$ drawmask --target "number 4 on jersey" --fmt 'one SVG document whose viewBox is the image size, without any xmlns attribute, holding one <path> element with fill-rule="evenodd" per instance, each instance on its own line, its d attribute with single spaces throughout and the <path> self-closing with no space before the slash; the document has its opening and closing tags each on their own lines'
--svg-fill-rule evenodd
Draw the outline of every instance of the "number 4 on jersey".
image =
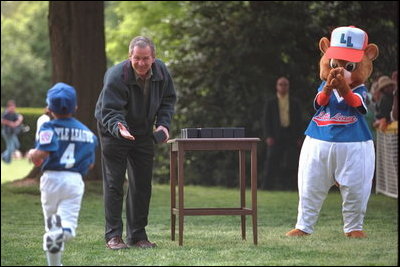
<svg viewBox="0 0 400 267">
<path fill-rule="evenodd" d="M 70 143 L 64 152 L 60 160 L 60 164 L 65 164 L 65 168 L 68 169 L 73 167 L 75 162 L 74 153 L 75 148 L 75 144 L 74 143 Z"/>
</svg>

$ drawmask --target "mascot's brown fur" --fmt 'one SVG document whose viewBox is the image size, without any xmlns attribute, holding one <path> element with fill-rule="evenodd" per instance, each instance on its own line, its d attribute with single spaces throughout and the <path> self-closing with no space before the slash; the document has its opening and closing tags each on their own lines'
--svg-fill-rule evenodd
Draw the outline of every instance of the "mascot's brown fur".
<svg viewBox="0 0 400 267">
<path fill-rule="evenodd" d="M 325 102 L 327 104 L 334 88 L 338 94 L 345 99 L 347 103 L 355 102 L 352 106 L 357 108 L 361 105 L 358 97 L 348 98 L 352 93 L 352 89 L 365 83 L 371 74 L 373 67 L 373 62 L 378 56 L 379 52 L 378 47 L 374 44 L 368 44 L 368 36 L 363 45 L 363 54 L 353 49 L 344 48 L 346 53 L 359 53 L 358 59 L 352 61 L 344 60 L 344 58 L 357 58 L 350 55 L 342 58 L 333 56 L 327 52 L 331 45 L 333 36 L 330 41 L 325 37 L 321 37 L 319 44 L 319 48 L 323 54 L 320 60 L 320 79 L 327 82 L 322 89 L 326 97 Z M 360 238 L 367 237 L 363 230 L 353 230 L 344 234 L 347 236 L 354 238 Z M 311 234 L 296 228 L 286 233 L 286 236 L 305 236 Z M 340 43 L 346 43 L 345 35 L 343 33 L 340 38 Z M 337 181 L 335 185 L 340 186 Z M 339 48 L 343 51 L 343 47 Z M 346 41 L 351 42 L 351 39 Z M 338 41 L 334 44 L 337 45 Z"/>
<path fill-rule="evenodd" d="M 325 53 L 329 47 L 330 43 L 326 37 L 322 37 L 319 43 L 319 47 L 323 55 L 320 61 L 320 76 L 321 80 L 327 81 L 326 90 L 331 90 L 334 88 L 338 89 L 339 93 L 342 95 L 346 95 L 350 89 L 362 84 L 369 78 L 372 72 L 373 68 L 372 61 L 378 57 L 379 52 L 378 47 L 374 44 L 368 44 L 361 62 L 354 63 L 343 60 L 337 59 L 330 59 L 325 56 Z M 351 83 L 347 84 L 343 76 L 344 68 L 351 73 Z"/>
</svg>

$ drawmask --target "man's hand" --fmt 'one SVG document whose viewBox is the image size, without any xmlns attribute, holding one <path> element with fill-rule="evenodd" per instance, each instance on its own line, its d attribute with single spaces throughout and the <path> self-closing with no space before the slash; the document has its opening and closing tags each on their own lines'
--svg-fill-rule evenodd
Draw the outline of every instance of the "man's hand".
<svg viewBox="0 0 400 267">
<path fill-rule="evenodd" d="M 267 145 L 268 146 L 273 146 L 275 143 L 275 139 L 271 137 L 267 137 L 269 138 L 266 138 L 265 142 Z"/>
<path fill-rule="evenodd" d="M 379 130 L 384 132 L 384 130 L 385 132 L 388 126 L 388 120 L 387 122 L 386 118 L 381 118 L 379 121 L 378 128 Z"/>
<path fill-rule="evenodd" d="M 131 135 L 129 131 L 127 129 L 122 123 L 118 122 L 118 125 L 117 123 L 119 130 L 119 131 L 122 137 L 129 140 L 135 140 L 135 137 Z"/>
<path fill-rule="evenodd" d="M 165 134 L 166 135 L 166 139 L 163 141 L 164 143 L 167 142 L 168 138 L 169 140 L 169 133 L 167 128 L 161 125 L 157 127 L 156 131 L 162 130 Z"/>
</svg>

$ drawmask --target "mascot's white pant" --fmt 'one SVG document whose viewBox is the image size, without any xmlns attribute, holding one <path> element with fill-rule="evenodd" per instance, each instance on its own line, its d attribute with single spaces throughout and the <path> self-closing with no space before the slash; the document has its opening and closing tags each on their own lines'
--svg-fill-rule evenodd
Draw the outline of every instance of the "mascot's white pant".
<svg viewBox="0 0 400 267">
<path fill-rule="evenodd" d="M 316 224 L 321 207 L 331 187 L 337 182 L 340 186 L 340 191 L 343 199 L 342 210 L 344 225 L 343 229 L 345 233 L 357 230 L 363 230 L 363 223 L 368 201 L 371 191 L 375 162 L 375 154 L 373 142 L 372 140 L 361 142 L 328 142 L 315 139 L 307 136 L 303 144 L 300 156 L 298 176 L 299 201 L 297 222 L 295 228 L 299 229 L 307 233 L 312 233 Z"/>
<path fill-rule="evenodd" d="M 81 203 L 84 191 L 84 183 L 81 174 L 76 172 L 62 171 L 45 171 L 41 178 L 40 184 L 42 208 L 43 210 L 46 232 L 48 231 L 46 223 L 47 222 L 47 218 L 53 214 L 58 214 L 61 218 L 61 223 L 63 228 L 69 228 L 71 232 L 71 237 L 75 237 L 79 213 L 81 207 Z"/>
</svg>

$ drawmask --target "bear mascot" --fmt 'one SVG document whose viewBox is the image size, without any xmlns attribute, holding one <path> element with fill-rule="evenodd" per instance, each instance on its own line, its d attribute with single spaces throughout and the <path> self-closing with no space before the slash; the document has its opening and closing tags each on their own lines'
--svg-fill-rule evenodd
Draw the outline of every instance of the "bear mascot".
<svg viewBox="0 0 400 267">
<path fill-rule="evenodd" d="M 320 38 L 319 47 L 323 54 L 320 60 L 320 77 L 322 81 L 314 100 L 315 114 L 312 118 L 305 132 L 306 137 L 303 144 L 299 160 L 298 181 L 299 198 L 297 222 L 294 229 L 286 233 L 286 236 L 305 236 L 313 233 L 321 207 L 330 189 L 334 184 L 339 187 L 342 198 L 343 231 L 345 236 L 353 238 L 361 238 L 366 237 L 363 227 L 363 223 L 368 201 L 371 191 L 375 165 L 375 154 L 372 136 L 364 116 L 367 111 L 366 105 L 367 89 L 364 84 L 372 72 L 373 66 L 372 62 L 376 59 L 379 53 L 378 47 L 374 44 L 368 44 L 368 36 L 366 32 L 353 26 L 337 27 L 332 31 L 330 42 L 326 37 Z"/>
</svg>

